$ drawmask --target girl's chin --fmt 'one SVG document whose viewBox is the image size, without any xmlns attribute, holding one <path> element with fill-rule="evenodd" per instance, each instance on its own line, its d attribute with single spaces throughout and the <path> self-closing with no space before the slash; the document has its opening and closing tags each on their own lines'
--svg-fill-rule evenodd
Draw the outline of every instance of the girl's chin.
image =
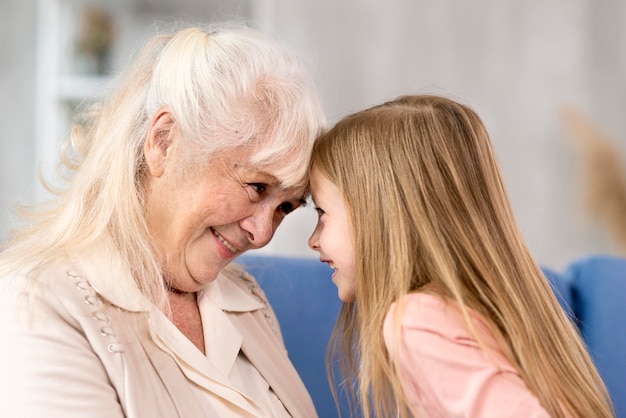
<svg viewBox="0 0 626 418">
<path fill-rule="evenodd" d="M 348 292 L 338 287 L 338 296 L 341 301 L 345 303 L 350 303 L 355 302 L 356 297 L 355 296 L 354 292 Z"/>
</svg>

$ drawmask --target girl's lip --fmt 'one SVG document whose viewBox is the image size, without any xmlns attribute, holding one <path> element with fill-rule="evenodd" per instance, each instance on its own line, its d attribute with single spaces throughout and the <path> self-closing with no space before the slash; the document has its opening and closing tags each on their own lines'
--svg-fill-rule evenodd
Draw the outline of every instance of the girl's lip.
<svg viewBox="0 0 626 418">
<path fill-rule="evenodd" d="M 321 262 L 324 263 L 328 264 L 328 265 L 331 269 L 336 270 L 336 268 L 333 261 L 331 260 L 324 259 L 320 259 Z"/>
</svg>

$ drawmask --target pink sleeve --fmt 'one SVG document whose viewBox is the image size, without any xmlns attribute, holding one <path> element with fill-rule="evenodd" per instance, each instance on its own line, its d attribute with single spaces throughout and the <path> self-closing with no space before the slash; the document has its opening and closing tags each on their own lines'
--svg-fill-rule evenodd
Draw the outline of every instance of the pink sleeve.
<svg viewBox="0 0 626 418">
<path fill-rule="evenodd" d="M 427 294 L 411 294 L 406 297 L 406 305 L 402 320 L 399 343 L 398 347 L 392 338 L 393 307 L 387 316 L 384 332 L 385 342 L 392 357 L 398 364 L 404 389 L 414 411 L 420 411 L 430 417 L 529 417 L 536 418 L 549 416 L 511 365 L 497 349 L 487 352 L 481 349 L 467 330 L 459 314 L 440 299 Z M 480 324 L 478 319 L 477 325 L 489 347 L 496 347 L 495 341 Z"/>
</svg>

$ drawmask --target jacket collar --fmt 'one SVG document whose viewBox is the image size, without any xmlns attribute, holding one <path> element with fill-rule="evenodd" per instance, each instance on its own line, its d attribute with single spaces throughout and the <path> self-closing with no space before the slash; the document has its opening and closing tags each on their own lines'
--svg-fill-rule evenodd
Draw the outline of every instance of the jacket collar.
<svg viewBox="0 0 626 418">
<path fill-rule="evenodd" d="M 150 327 L 151 338 L 163 350 L 187 365 L 181 369 L 188 379 L 209 390 L 218 396 L 255 416 L 260 412 L 253 401 L 233 387 L 228 377 L 241 349 L 244 337 L 243 333 L 230 322 L 230 317 L 223 311 L 244 312 L 251 312 L 265 306 L 241 288 L 232 284 L 229 279 L 220 274 L 216 280 L 208 284 L 198 295 L 198 304 L 201 312 L 204 334 L 211 337 L 205 339 L 206 356 L 197 350 L 175 327 L 161 312 L 155 312 L 152 316 L 155 326 Z"/>
<path fill-rule="evenodd" d="M 209 283 L 198 296 L 198 305 L 202 316 L 205 339 L 206 355 L 212 362 L 225 376 L 229 376 L 237 358 L 242 345 L 243 335 L 234 326 L 227 312 L 251 312 L 262 308 L 266 306 L 243 289 L 235 285 L 225 277 L 219 277 L 216 281 Z"/>
<path fill-rule="evenodd" d="M 254 365 L 272 388 L 287 410 L 292 416 L 302 418 L 316 418 L 317 414 L 311 398 L 299 375 L 288 359 L 285 347 L 280 345 L 275 335 L 262 317 L 261 321 L 249 312 L 244 314 L 231 316 L 231 320 L 244 336 L 241 348 L 243 352 Z"/>
<path fill-rule="evenodd" d="M 74 262 L 91 286 L 104 298 L 113 304 L 129 311 L 146 311 L 151 309 L 153 305 L 140 290 L 135 281 L 122 263 L 117 255 L 112 252 L 100 249 L 97 254 L 81 257 Z M 256 297 L 251 291 L 247 291 L 227 278 L 224 273 L 220 273 L 217 279 L 207 284 L 198 297 L 207 297 L 222 310 L 229 312 L 249 312 L 266 307 L 264 302 Z"/>
<path fill-rule="evenodd" d="M 266 306 L 264 302 L 256 297 L 250 292 L 239 286 L 221 273 L 216 280 L 206 285 L 201 294 L 200 299 L 206 297 L 218 307 L 224 311 L 231 312 L 249 312 L 263 308 Z"/>
<path fill-rule="evenodd" d="M 118 306 L 128 311 L 134 312 L 147 311 L 155 307 L 139 288 L 128 270 L 123 264 L 118 256 L 112 252 L 101 249 L 96 254 L 94 253 L 74 259 L 73 262 L 84 277 L 99 295 L 114 305 Z"/>
</svg>

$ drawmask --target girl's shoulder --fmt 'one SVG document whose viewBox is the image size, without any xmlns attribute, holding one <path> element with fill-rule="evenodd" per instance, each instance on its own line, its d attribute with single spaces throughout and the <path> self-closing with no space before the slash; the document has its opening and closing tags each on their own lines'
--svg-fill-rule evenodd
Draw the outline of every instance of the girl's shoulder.
<svg viewBox="0 0 626 418">
<path fill-rule="evenodd" d="M 402 332 L 420 332 L 439 335 L 443 338 L 456 341 L 471 341 L 475 339 L 468 323 L 468 319 L 475 331 L 485 338 L 487 344 L 491 345 L 493 341 L 486 325 L 485 320 L 479 313 L 470 308 L 466 308 L 467 318 L 463 313 L 459 303 L 449 298 L 428 292 L 414 292 L 406 295 L 392 304 L 386 316 L 384 327 L 386 334 L 392 329 Z"/>
<path fill-rule="evenodd" d="M 435 322 L 438 326 L 443 322 L 454 322 L 460 311 L 458 304 L 450 299 L 436 294 L 423 292 L 413 292 L 404 296 L 392 304 L 387 314 L 387 319 L 394 318 L 397 320 L 401 319 L 402 326 L 430 327 Z"/>
</svg>

